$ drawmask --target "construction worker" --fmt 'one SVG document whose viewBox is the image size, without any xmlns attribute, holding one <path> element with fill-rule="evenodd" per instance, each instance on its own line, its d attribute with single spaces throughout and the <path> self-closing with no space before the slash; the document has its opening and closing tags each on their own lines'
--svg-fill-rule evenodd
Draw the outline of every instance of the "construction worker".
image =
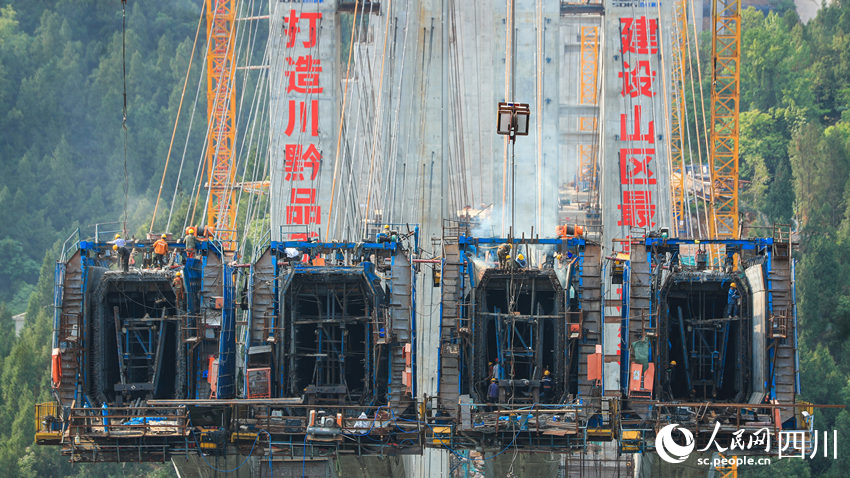
<svg viewBox="0 0 850 478">
<path fill-rule="evenodd" d="M 174 278 L 172 282 L 172 286 L 175 294 L 176 304 L 177 309 L 182 309 L 182 305 L 185 297 L 185 292 L 183 275 L 182 271 L 177 271 Z"/>
<path fill-rule="evenodd" d="M 119 258 L 123 272 L 128 272 L 129 270 L 130 250 L 125 246 L 127 245 L 121 246 L 117 244 L 113 244 L 113 251 L 116 251 L 119 257 Z"/>
<path fill-rule="evenodd" d="M 495 404 L 498 402 L 499 392 L 499 387 L 496 378 L 491 378 L 490 383 L 488 387 L 487 394 L 487 402 L 492 405 L 489 407 L 491 411 L 495 408 Z"/>
<path fill-rule="evenodd" d="M 516 261 L 516 265 L 520 268 L 526 268 L 528 264 L 524 257 L 525 256 L 521 253 L 517 255 Z"/>
<path fill-rule="evenodd" d="M 389 225 L 384 225 L 381 232 L 377 234 L 377 242 L 380 243 L 385 243 L 390 241 L 390 236 L 391 234 Z"/>
<path fill-rule="evenodd" d="M 510 256 L 510 252 L 513 245 L 506 243 L 499 246 L 497 250 L 497 255 L 499 262 L 499 267 L 502 269 L 506 269 L 508 265 L 508 260 Z"/>
<path fill-rule="evenodd" d="M 499 363 L 499 359 L 495 357 L 491 363 L 490 370 L 490 378 L 495 379 L 501 379 L 501 367 Z"/>
<path fill-rule="evenodd" d="M 197 239 L 195 235 L 195 229 L 191 227 L 188 227 L 186 233 L 184 240 L 186 253 L 188 258 L 193 258 L 195 254 L 196 250 Z"/>
<path fill-rule="evenodd" d="M 550 251 L 552 250 L 546 252 L 544 257 L 544 261 L 541 267 L 543 269 L 551 269 L 554 267 L 555 259 L 555 255 L 554 251 Z"/>
<path fill-rule="evenodd" d="M 122 238 L 120 232 L 119 234 L 115 234 L 114 239 L 111 243 L 118 246 L 120 248 L 122 247 L 126 247 L 126 240 Z"/>
<path fill-rule="evenodd" d="M 673 377 L 677 363 L 674 359 L 669 364 L 665 371 L 665 390 L 668 396 L 669 401 L 673 399 L 672 387 L 672 383 Z"/>
<path fill-rule="evenodd" d="M 739 310 L 738 306 L 738 302 L 741 296 L 737 288 L 737 283 L 732 282 L 729 289 L 728 293 L 726 311 L 726 317 L 737 317 Z"/>
<path fill-rule="evenodd" d="M 549 403 L 552 399 L 553 385 L 553 381 L 551 376 L 551 372 L 547 369 L 545 369 L 540 384 L 540 403 Z"/>
<path fill-rule="evenodd" d="M 162 234 L 160 239 L 156 241 L 153 245 L 154 256 L 153 257 L 153 267 L 157 267 L 161 268 L 165 266 L 166 261 L 165 259 L 168 253 L 168 245 L 166 241 L 168 235 Z"/>
</svg>

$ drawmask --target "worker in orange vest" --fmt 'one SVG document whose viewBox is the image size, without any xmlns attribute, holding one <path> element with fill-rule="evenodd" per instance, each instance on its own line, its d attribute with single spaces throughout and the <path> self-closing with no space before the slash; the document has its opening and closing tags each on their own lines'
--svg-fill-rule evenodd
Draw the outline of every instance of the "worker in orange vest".
<svg viewBox="0 0 850 478">
<path fill-rule="evenodd" d="M 153 267 L 164 267 L 166 262 L 166 257 L 168 253 L 168 245 L 166 241 L 167 236 L 163 234 L 160 239 L 156 241 L 153 245 L 154 254 L 153 263 Z"/>
<path fill-rule="evenodd" d="M 177 271 L 172 281 L 172 286 L 175 294 L 176 306 L 177 309 L 181 309 L 183 302 L 185 298 L 185 294 L 184 281 L 182 271 Z"/>
</svg>

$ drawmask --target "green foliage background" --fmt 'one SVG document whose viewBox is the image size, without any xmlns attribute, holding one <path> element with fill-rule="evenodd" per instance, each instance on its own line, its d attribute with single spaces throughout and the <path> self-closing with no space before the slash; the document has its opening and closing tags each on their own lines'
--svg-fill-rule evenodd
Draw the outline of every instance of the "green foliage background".
<svg viewBox="0 0 850 478">
<path fill-rule="evenodd" d="M 125 206 L 122 125 L 121 3 L 95 0 L 0 0 L 0 246 L 0 476 L 170 476 L 169 466 L 71 466 L 51 447 L 33 446 L 33 403 L 49 399 L 49 365 L 53 268 L 61 243 L 76 227 L 89 228 L 93 223 L 119 220 Z M 803 398 L 820 403 L 850 404 L 850 181 L 850 0 L 837 0 L 822 8 L 815 19 L 804 26 L 785 1 L 780 14 L 746 10 L 743 17 L 741 135 L 742 208 L 751 224 L 796 223 L 802 240 L 797 272 Z M 170 137 L 199 14 L 200 0 L 129 1 L 127 23 L 128 178 L 127 214 L 136 228 L 150 215 Z M 784 460 L 766 469 L 742 470 L 742 474 L 754 476 L 845 476 L 850 466 L 850 447 L 841 445 L 838 459 Z M 844 444 L 850 440 L 850 411 L 817 412 L 816 427 L 823 430 L 838 429 Z M 19 339 L 14 337 L 11 314 L 26 311 L 27 324 Z M 708 72 L 708 37 L 701 37 L 702 73 Z M 189 144 L 188 161 L 200 158 L 200 144 Z M 174 190 L 176 170 L 165 181 L 166 190 Z M 176 138 L 186 137 L 187 121 L 182 121 Z M 188 85 L 197 85 L 200 68 L 195 68 Z M 710 78 L 704 78 L 704 89 L 709 92 Z"/>
</svg>

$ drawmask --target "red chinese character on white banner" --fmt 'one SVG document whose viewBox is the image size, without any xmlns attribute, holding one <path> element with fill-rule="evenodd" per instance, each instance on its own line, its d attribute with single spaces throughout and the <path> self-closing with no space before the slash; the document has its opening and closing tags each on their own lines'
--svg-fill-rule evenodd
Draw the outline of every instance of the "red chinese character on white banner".
<svg viewBox="0 0 850 478">
<path fill-rule="evenodd" d="M 304 170 L 308 168 L 311 169 L 310 180 L 315 180 L 320 169 L 322 156 L 313 144 L 308 145 L 306 152 L 300 144 L 286 144 L 285 149 L 284 169 L 285 175 L 285 180 L 304 180 Z"/>
<path fill-rule="evenodd" d="M 322 18 L 322 14 L 317 12 L 307 12 L 303 13 L 299 16 L 293 8 L 288 17 L 284 17 L 284 35 L 287 39 L 286 44 L 286 48 L 291 48 L 295 45 L 297 32 L 298 34 L 302 29 L 298 26 L 299 20 L 309 20 L 309 33 L 308 40 L 302 43 L 305 48 L 311 48 L 316 45 L 317 35 L 317 21 Z"/>
<path fill-rule="evenodd" d="M 648 124 L 646 133 L 642 134 L 641 121 L 641 111 L 642 109 L 640 105 L 635 105 L 633 119 L 634 125 L 633 132 L 629 133 L 627 130 L 627 114 L 620 114 L 620 141 L 643 141 L 651 143 L 654 143 L 654 121 L 649 121 Z"/>
<path fill-rule="evenodd" d="M 639 60 L 636 66 L 631 67 L 629 63 L 625 61 L 623 63 L 623 71 L 618 72 L 618 77 L 623 79 L 623 87 L 621 91 L 621 96 L 628 95 L 632 97 L 642 96 L 651 97 L 656 94 L 652 89 L 653 82 L 657 74 L 657 72 L 651 70 L 649 60 Z"/>
<path fill-rule="evenodd" d="M 314 99 L 308 103 L 304 101 L 289 100 L 288 105 L 288 120 L 285 132 L 285 136 L 291 136 L 296 126 L 296 110 L 299 110 L 298 121 L 300 124 L 300 132 L 307 132 L 307 119 L 310 118 L 310 133 L 311 137 L 318 137 L 318 100 Z"/>
<path fill-rule="evenodd" d="M 657 207 L 652 203 L 652 195 L 651 191 L 623 191 L 622 204 L 616 207 L 621 210 L 621 219 L 617 222 L 617 226 L 652 227 L 657 224 L 653 221 Z"/>
<path fill-rule="evenodd" d="M 620 18 L 621 44 L 621 53 L 652 54 L 658 53 L 658 35 L 657 31 L 658 27 L 657 19 L 648 19 L 644 16 L 637 18 Z"/>
<path fill-rule="evenodd" d="M 639 185 L 655 185 L 657 181 L 650 167 L 650 163 L 655 155 L 655 148 L 620 148 L 620 174 L 621 184 L 626 185 L 630 184 Z"/>
<path fill-rule="evenodd" d="M 291 205 L 286 207 L 287 224 L 303 225 L 314 224 L 321 224 L 321 206 L 317 205 Z"/>
<path fill-rule="evenodd" d="M 317 193 L 316 188 L 293 188 L 291 192 L 290 201 L 291 205 L 286 206 L 286 216 L 287 224 L 297 224 L 301 225 L 314 224 L 321 224 L 321 206 L 315 205 Z"/>
<path fill-rule="evenodd" d="M 299 56 L 295 62 L 290 58 L 286 58 L 286 62 L 289 67 L 294 66 L 294 70 L 284 72 L 288 78 L 287 94 L 293 91 L 300 93 L 322 93 L 323 89 L 319 84 L 319 74 L 322 70 L 320 59 L 314 58 L 310 55 L 305 56 Z"/>
</svg>

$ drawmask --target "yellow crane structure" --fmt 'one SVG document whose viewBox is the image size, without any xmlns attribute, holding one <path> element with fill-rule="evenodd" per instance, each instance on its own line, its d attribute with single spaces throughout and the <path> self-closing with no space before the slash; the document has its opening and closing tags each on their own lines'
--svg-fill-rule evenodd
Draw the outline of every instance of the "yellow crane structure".
<svg viewBox="0 0 850 478">
<path fill-rule="evenodd" d="M 209 120 L 207 135 L 206 166 L 209 191 L 209 200 L 207 205 L 206 224 L 215 228 L 227 251 L 235 251 L 236 243 L 235 225 L 236 221 L 236 197 L 234 193 L 234 185 L 236 169 L 233 165 L 236 135 L 235 112 L 235 93 L 233 77 L 235 72 L 234 53 L 237 0 L 206 0 L 207 46 L 206 68 L 207 74 L 207 112 Z"/>
<path fill-rule="evenodd" d="M 712 186 L 712 211 L 709 229 L 712 238 L 721 239 L 739 239 L 739 199 L 738 195 L 739 155 L 740 62 L 741 18 L 741 9 L 740 0 L 712 0 L 712 63 L 710 145 L 709 157 Z"/>
<path fill-rule="evenodd" d="M 599 26 L 581 26 L 580 53 L 580 75 L 579 104 L 594 106 L 598 105 Z M 597 172 L 597 147 L 593 144 L 578 144 L 579 157 L 578 184 L 589 184 L 592 191 L 594 188 L 593 184 L 596 180 Z M 579 117 L 579 130 L 583 132 L 595 132 L 597 128 L 597 117 Z"/>
<path fill-rule="evenodd" d="M 678 237 L 685 237 L 688 233 L 688 203 L 686 195 L 686 173 L 684 165 L 684 156 L 685 146 L 683 133 L 687 127 L 685 117 L 685 73 L 687 49 L 687 27 L 686 0 L 677 0 L 673 6 L 673 20 L 671 41 L 672 45 L 671 86 L 671 123 L 670 150 L 672 167 L 671 172 L 672 215 Z"/>
</svg>

